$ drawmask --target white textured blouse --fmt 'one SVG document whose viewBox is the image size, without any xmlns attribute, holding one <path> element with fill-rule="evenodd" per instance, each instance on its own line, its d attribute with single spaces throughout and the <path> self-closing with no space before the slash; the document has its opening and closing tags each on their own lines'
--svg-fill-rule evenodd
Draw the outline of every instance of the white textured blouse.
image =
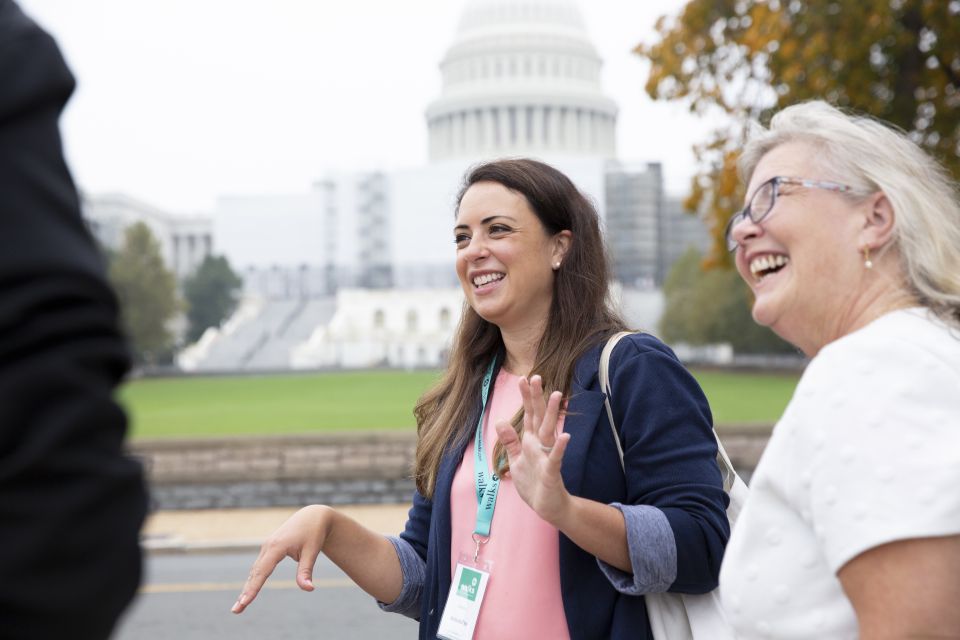
<svg viewBox="0 0 960 640">
<path fill-rule="evenodd" d="M 809 364 L 752 477 L 750 495 L 732 534 L 721 570 L 721 595 L 729 617 L 740 638 L 857 638 L 856 616 L 836 576 L 841 567 L 862 552 L 889 542 L 912 538 L 960 534 L 960 331 L 945 325 L 922 308 L 892 312 L 825 347 Z"/>
</svg>

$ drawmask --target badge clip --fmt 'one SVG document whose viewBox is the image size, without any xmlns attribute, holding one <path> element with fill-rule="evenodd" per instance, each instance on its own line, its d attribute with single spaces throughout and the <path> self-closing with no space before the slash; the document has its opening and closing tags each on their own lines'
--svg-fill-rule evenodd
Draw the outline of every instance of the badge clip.
<svg viewBox="0 0 960 640">
<path fill-rule="evenodd" d="M 481 546 L 482 545 L 487 543 L 490 538 L 486 537 L 473 533 L 472 538 L 475 543 L 475 552 L 473 558 L 473 562 L 476 563 L 477 562 Z"/>
</svg>

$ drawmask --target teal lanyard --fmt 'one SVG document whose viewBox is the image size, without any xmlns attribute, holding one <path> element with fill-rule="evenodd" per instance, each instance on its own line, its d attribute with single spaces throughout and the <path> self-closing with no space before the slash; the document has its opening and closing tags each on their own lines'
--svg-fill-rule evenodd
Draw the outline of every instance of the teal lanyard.
<svg viewBox="0 0 960 640">
<path fill-rule="evenodd" d="M 491 383 L 496 362 L 496 357 L 491 362 L 484 377 L 481 390 L 481 412 L 475 433 L 475 458 L 474 463 L 476 490 L 478 505 L 474 539 L 478 536 L 485 538 L 489 537 L 500 481 L 499 475 L 489 472 L 484 451 L 483 440 L 483 427 L 486 408 Z"/>
</svg>

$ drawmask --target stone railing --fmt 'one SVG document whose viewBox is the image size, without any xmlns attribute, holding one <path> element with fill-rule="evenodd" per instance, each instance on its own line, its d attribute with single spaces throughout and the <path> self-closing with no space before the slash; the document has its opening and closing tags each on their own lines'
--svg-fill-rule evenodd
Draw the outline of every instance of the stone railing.
<svg viewBox="0 0 960 640">
<path fill-rule="evenodd" d="M 153 506 L 162 509 L 285 506 L 314 503 L 341 504 L 408 502 L 414 486 L 410 478 L 415 444 L 415 432 L 390 431 L 258 437 L 135 441 L 130 452 L 143 462 L 150 483 Z"/>
<path fill-rule="evenodd" d="M 134 441 L 130 453 L 142 461 L 150 483 L 153 506 L 159 509 L 187 509 L 302 505 L 314 503 L 337 504 L 400 503 L 408 502 L 414 489 L 411 473 L 416 434 L 411 430 L 258 437 L 235 437 L 211 439 L 171 439 Z M 766 443 L 769 429 L 724 427 L 719 430 L 722 440 L 736 468 L 747 479 Z"/>
</svg>

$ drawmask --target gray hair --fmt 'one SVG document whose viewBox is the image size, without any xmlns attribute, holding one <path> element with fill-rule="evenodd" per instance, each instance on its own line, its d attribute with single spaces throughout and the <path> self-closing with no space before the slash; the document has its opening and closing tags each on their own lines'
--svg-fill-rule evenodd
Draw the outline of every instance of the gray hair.
<svg viewBox="0 0 960 640">
<path fill-rule="evenodd" d="M 909 289 L 919 302 L 945 320 L 960 324 L 960 195 L 955 182 L 945 168 L 907 137 L 905 133 L 873 118 L 848 114 L 822 101 L 810 101 L 785 108 L 772 118 L 769 129 L 757 128 L 739 157 L 739 171 L 747 184 L 763 156 L 776 147 L 789 142 L 800 142 L 812 145 L 818 151 L 817 164 L 830 173 L 829 179 L 847 183 L 858 194 L 884 192 L 895 212 L 893 242 L 899 250 L 902 269 Z"/>
</svg>

